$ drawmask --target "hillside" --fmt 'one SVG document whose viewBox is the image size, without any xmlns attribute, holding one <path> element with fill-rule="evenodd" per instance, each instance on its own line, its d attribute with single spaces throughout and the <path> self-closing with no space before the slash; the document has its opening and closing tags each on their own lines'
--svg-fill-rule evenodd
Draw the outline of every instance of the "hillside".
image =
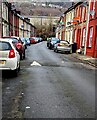
<svg viewBox="0 0 97 120">
<path fill-rule="evenodd" d="M 40 3 L 26 2 L 22 3 L 24 2 L 14 2 L 14 4 L 17 10 L 21 11 L 21 15 L 28 16 L 36 15 L 41 16 L 49 16 L 50 15 L 54 16 L 58 16 L 64 12 L 64 10 L 65 12 L 70 5 L 71 7 L 71 3 L 67 2 L 69 3 L 58 2 L 52 3 Z"/>
</svg>

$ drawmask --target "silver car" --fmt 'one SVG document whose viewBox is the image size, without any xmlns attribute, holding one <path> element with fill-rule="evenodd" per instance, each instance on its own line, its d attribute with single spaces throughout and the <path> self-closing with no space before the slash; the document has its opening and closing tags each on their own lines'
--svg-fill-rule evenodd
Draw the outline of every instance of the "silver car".
<svg viewBox="0 0 97 120">
<path fill-rule="evenodd" d="M 18 52 L 15 47 L 15 45 L 16 44 L 12 43 L 12 40 L 0 38 L 0 70 L 9 70 L 13 71 L 15 76 L 17 76 L 18 73 L 20 68 L 20 56 Z"/>
<path fill-rule="evenodd" d="M 60 40 L 60 42 L 55 44 L 54 47 L 54 52 L 66 52 L 71 53 L 72 49 L 72 47 L 69 43 L 69 42 L 64 40 Z"/>
</svg>

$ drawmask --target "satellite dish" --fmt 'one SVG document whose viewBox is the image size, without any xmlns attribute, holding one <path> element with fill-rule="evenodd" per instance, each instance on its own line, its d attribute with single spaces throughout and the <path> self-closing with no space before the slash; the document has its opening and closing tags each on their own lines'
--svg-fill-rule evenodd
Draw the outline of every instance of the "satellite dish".
<svg viewBox="0 0 97 120">
<path fill-rule="evenodd" d="M 95 15 L 95 11 L 93 10 L 92 10 L 88 13 L 93 16 Z"/>
</svg>

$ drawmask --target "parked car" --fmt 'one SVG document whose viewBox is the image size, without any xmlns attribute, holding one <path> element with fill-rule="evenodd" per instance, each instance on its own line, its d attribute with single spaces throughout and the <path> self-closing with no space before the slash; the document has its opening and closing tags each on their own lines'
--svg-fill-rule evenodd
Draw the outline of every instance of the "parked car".
<svg viewBox="0 0 97 120">
<path fill-rule="evenodd" d="M 26 45 L 29 45 L 30 47 L 30 38 L 25 38 L 26 40 Z"/>
<path fill-rule="evenodd" d="M 55 44 L 54 47 L 54 51 L 56 52 L 60 52 L 58 51 L 62 52 L 66 52 L 71 53 L 72 49 L 72 45 L 67 41 L 63 40 L 60 40 L 60 42 Z"/>
<path fill-rule="evenodd" d="M 38 42 L 36 38 L 37 37 L 31 37 L 30 39 L 30 43 L 33 44 L 37 43 Z"/>
<path fill-rule="evenodd" d="M 26 38 L 21 38 L 22 43 L 23 41 L 23 47 L 24 45 L 26 50 L 27 48 L 27 43 Z"/>
<path fill-rule="evenodd" d="M 39 36 L 39 41 L 42 42 L 44 40 L 40 37 Z"/>
<path fill-rule="evenodd" d="M 47 46 L 48 48 L 51 41 L 51 38 L 47 38 Z"/>
<path fill-rule="evenodd" d="M 13 43 L 13 40 L 0 38 L 0 70 L 9 70 L 13 71 L 15 76 L 17 76 L 20 69 L 20 57 L 19 53 L 16 49 Z"/>
<path fill-rule="evenodd" d="M 53 49 L 55 44 L 60 42 L 60 39 L 53 37 L 51 38 L 50 39 L 47 43 L 47 45 L 49 49 Z"/>
<path fill-rule="evenodd" d="M 11 36 L 9 37 L 2 37 L 5 39 L 13 40 L 13 42 L 14 42 L 17 49 L 20 55 L 20 58 L 21 60 L 25 58 L 25 45 L 23 43 L 25 42 L 22 42 L 21 38 L 16 36 Z"/>
<path fill-rule="evenodd" d="M 27 49 L 28 44 L 30 47 L 30 42 L 29 38 L 27 38 L 23 37 L 22 39 L 21 37 L 22 43 L 23 41 L 26 49 Z"/>
</svg>

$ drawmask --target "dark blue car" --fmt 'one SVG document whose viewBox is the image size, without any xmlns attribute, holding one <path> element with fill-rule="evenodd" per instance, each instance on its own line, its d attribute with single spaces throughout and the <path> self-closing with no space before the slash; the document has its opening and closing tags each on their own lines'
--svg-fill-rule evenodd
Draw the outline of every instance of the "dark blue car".
<svg viewBox="0 0 97 120">
<path fill-rule="evenodd" d="M 55 44 L 60 42 L 60 39 L 56 38 L 57 37 L 54 37 L 50 38 L 50 40 L 48 44 L 48 48 L 51 49 L 53 49 Z"/>
</svg>

